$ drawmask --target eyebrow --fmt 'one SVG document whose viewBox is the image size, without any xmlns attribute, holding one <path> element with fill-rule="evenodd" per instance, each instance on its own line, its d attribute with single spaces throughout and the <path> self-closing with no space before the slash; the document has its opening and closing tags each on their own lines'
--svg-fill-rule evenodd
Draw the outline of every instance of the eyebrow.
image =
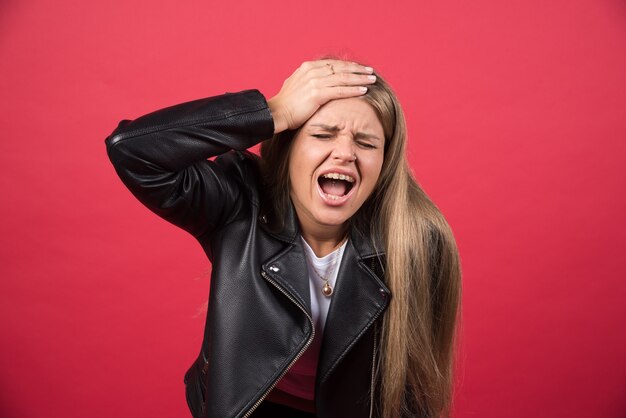
<svg viewBox="0 0 626 418">
<path fill-rule="evenodd" d="M 375 139 L 380 141 L 380 139 L 377 135 L 360 131 L 355 133 L 355 138 L 371 139 Z M 326 131 L 333 132 L 338 132 L 340 129 L 336 126 L 321 124 L 311 124 L 310 126 L 314 127 L 318 127 Z"/>
</svg>

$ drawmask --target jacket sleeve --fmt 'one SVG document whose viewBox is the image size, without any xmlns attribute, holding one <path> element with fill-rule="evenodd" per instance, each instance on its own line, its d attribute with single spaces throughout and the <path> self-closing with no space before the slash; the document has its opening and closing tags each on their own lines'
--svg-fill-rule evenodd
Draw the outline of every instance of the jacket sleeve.
<svg viewBox="0 0 626 418">
<path fill-rule="evenodd" d="M 207 159 L 232 150 L 244 150 L 272 136 L 274 129 L 273 120 L 264 96 L 255 89 L 237 93 L 207 98 L 181 104 L 153 112 L 132 121 L 124 120 L 105 141 L 108 155 L 118 175 L 131 192 L 147 207 L 161 217 L 191 233 L 197 239 L 236 216 L 241 192 L 238 180 L 227 174 L 226 169 L 219 160 L 213 161 Z"/>
</svg>

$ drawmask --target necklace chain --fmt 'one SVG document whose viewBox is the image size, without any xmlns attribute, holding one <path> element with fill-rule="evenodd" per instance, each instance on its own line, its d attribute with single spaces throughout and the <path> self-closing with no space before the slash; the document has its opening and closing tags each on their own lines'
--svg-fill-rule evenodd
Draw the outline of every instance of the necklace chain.
<svg viewBox="0 0 626 418">
<path fill-rule="evenodd" d="M 324 276 L 322 276 L 313 263 L 311 259 L 309 263 L 315 274 L 318 277 L 323 281 L 323 285 L 321 289 L 321 292 L 324 296 L 329 297 L 333 294 L 334 290 L 332 285 L 330 283 L 330 278 L 334 272 L 336 267 L 339 256 L 342 250 L 341 246 L 336 252 L 333 258 L 333 260 L 329 267 L 328 267 Z"/>
</svg>

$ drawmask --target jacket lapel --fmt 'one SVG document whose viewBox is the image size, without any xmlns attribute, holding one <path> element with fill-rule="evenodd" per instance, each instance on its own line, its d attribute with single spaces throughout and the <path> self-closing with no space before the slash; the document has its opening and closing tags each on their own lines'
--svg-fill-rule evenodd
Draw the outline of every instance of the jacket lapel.
<svg viewBox="0 0 626 418">
<path fill-rule="evenodd" d="M 280 287 L 304 307 L 308 314 L 311 315 L 310 293 L 306 260 L 304 253 L 300 243 L 297 241 L 290 245 L 283 251 L 268 260 L 262 267 L 263 269 L 276 283 Z"/>
<path fill-rule="evenodd" d="M 367 264 L 379 261 L 373 253 L 365 259 L 356 248 L 362 246 L 362 241 L 355 247 L 351 238 L 346 247 L 341 263 L 325 326 L 321 352 L 318 368 L 318 380 L 323 381 L 354 343 L 374 322 L 388 305 L 390 294 L 388 289 Z"/>
<path fill-rule="evenodd" d="M 262 227 L 268 234 L 288 245 L 280 252 L 271 256 L 262 266 L 263 271 L 271 277 L 282 289 L 286 291 L 299 303 L 304 307 L 310 316 L 311 314 L 310 292 L 309 287 L 307 265 L 301 242 L 299 238 L 300 235 L 297 218 L 292 204 L 289 209 L 283 222 L 282 229 L 277 231 L 272 226 L 276 221 L 270 213 L 261 214 L 260 219 Z"/>
</svg>

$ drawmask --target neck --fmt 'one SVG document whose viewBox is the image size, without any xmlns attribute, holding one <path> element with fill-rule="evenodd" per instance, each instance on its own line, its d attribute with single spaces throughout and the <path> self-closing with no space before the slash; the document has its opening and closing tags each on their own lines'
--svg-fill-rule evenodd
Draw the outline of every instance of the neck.
<svg viewBox="0 0 626 418">
<path fill-rule="evenodd" d="M 317 257 L 322 257 L 331 253 L 342 245 L 347 235 L 347 227 L 342 225 L 340 228 L 332 228 L 313 231 L 301 226 L 301 232 L 302 236 L 314 252 Z"/>
</svg>

